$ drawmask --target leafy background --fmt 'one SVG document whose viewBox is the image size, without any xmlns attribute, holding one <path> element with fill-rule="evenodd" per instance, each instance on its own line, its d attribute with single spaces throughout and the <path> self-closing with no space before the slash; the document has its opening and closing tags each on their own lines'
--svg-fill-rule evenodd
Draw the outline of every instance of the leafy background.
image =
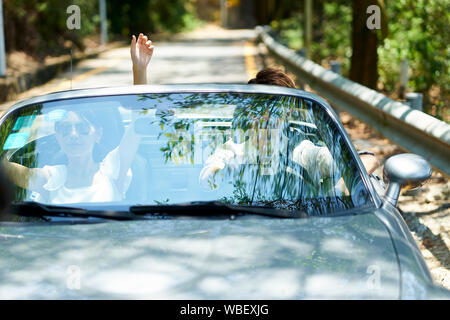
<svg viewBox="0 0 450 320">
<path fill-rule="evenodd" d="M 384 4 L 387 21 L 387 37 L 383 37 L 379 31 L 377 89 L 395 99 L 399 99 L 399 77 L 401 61 L 406 58 L 409 62 L 409 91 L 420 92 L 424 95 L 424 111 L 442 120 L 450 121 L 450 112 L 448 108 L 450 100 L 450 0 L 372 0 Z M 4 5 L 5 36 L 7 53 L 17 51 L 24 52 L 38 61 L 42 61 L 48 56 L 56 56 L 67 53 L 71 47 L 82 50 L 92 42 L 99 42 L 100 27 L 99 0 L 5 0 Z M 169 34 L 193 29 L 203 24 L 201 19 L 218 22 L 220 18 L 220 0 L 135 0 L 131 1 L 107 0 L 107 11 L 110 39 L 124 40 L 140 32 L 153 34 L 158 33 Z M 328 68 L 331 61 L 335 60 L 341 63 L 343 76 L 348 76 L 350 68 L 352 49 L 351 37 L 353 0 L 313 0 L 313 29 L 312 60 Z M 303 48 L 304 18 L 304 1 L 294 0 L 242 0 L 228 2 L 233 3 L 252 3 L 257 24 L 270 24 L 275 30 L 280 41 L 297 50 Z M 81 30 L 68 30 L 66 26 L 67 7 L 73 3 L 81 7 Z"/>
</svg>

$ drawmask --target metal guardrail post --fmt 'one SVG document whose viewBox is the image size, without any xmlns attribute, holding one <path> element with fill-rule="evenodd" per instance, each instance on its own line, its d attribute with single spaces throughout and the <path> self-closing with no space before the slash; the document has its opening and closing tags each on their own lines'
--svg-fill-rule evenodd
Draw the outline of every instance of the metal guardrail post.
<svg viewBox="0 0 450 320">
<path fill-rule="evenodd" d="M 100 17 L 101 21 L 101 44 L 103 45 L 107 43 L 108 42 L 107 25 L 107 21 L 106 4 L 106 0 L 99 0 Z"/>
<path fill-rule="evenodd" d="M 404 98 L 406 90 L 407 90 L 408 78 L 408 61 L 407 59 L 403 59 L 401 63 L 400 78 L 400 94 L 399 94 L 401 98 Z"/>
<path fill-rule="evenodd" d="M 302 48 L 298 50 L 297 51 L 296 53 L 301 56 L 304 57 L 306 57 L 306 49 L 304 48 Z"/>
<path fill-rule="evenodd" d="M 222 27 L 227 28 L 227 0 L 220 0 L 221 15 L 221 19 Z"/>
<path fill-rule="evenodd" d="M 422 111 L 423 96 L 422 93 L 411 92 L 406 94 L 406 100 L 408 105 L 412 108 L 416 110 Z"/>
<path fill-rule="evenodd" d="M 3 10 L 3 3 L 2 5 L 3 0 L 0 0 L 0 77 L 5 77 L 6 75 L 6 61 L 5 44 L 4 31 Z"/>
<path fill-rule="evenodd" d="M 335 61 L 331 61 L 330 63 L 331 71 L 332 71 L 338 74 L 341 74 L 341 66 L 339 62 Z"/>
</svg>

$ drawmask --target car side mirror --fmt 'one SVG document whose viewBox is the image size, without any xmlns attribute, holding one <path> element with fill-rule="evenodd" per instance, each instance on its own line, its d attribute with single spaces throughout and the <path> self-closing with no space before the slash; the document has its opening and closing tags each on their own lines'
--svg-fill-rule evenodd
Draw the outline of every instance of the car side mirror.
<svg viewBox="0 0 450 320">
<path fill-rule="evenodd" d="M 432 172 L 431 167 L 425 159 L 419 155 L 406 153 L 407 154 L 401 154 L 390 157 L 385 163 L 383 173 L 385 180 L 389 183 L 385 196 L 386 200 L 389 202 L 396 207 L 402 186 L 403 188 L 414 189 L 420 187 L 426 180 L 430 178 Z"/>
</svg>

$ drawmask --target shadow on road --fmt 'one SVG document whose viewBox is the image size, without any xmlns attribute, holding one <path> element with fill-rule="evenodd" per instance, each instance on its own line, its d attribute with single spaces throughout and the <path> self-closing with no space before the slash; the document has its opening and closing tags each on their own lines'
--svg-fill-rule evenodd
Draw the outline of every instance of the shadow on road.
<svg viewBox="0 0 450 320">
<path fill-rule="evenodd" d="M 410 230 L 414 232 L 418 238 L 422 240 L 421 242 L 433 255 L 441 264 L 445 269 L 450 270 L 450 251 L 445 242 L 441 234 L 435 234 L 429 227 L 424 224 L 420 222 L 420 217 L 426 215 L 432 214 L 437 212 L 442 211 L 449 207 L 447 203 L 437 208 L 428 212 L 419 213 L 407 212 L 400 211 L 408 226 Z"/>
</svg>

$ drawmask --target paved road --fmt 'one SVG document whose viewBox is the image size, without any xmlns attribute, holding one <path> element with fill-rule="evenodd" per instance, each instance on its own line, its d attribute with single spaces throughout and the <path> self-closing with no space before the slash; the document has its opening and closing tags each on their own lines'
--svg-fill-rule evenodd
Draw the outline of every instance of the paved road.
<svg viewBox="0 0 450 320">
<path fill-rule="evenodd" d="M 253 42 L 256 35 L 254 30 L 225 30 L 215 26 L 208 26 L 195 32 L 180 35 L 169 41 L 155 42 L 155 51 L 148 70 L 148 80 L 150 84 L 199 83 L 246 83 L 251 75 L 255 75 L 256 71 L 253 55 L 257 52 Z M 85 60 L 74 67 L 72 74 L 68 71 L 61 74 L 53 80 L 43 85 L 32 89 L 19 95 L 15 101 L 10 101 L 0 106 L 1 111 L 16 102 L 34 96 L 62 90 L 110 86 L 132 85 L 132 77 L 129 47 L 125 46 L 102 53 L 98 58 Z"/>
</svg>

